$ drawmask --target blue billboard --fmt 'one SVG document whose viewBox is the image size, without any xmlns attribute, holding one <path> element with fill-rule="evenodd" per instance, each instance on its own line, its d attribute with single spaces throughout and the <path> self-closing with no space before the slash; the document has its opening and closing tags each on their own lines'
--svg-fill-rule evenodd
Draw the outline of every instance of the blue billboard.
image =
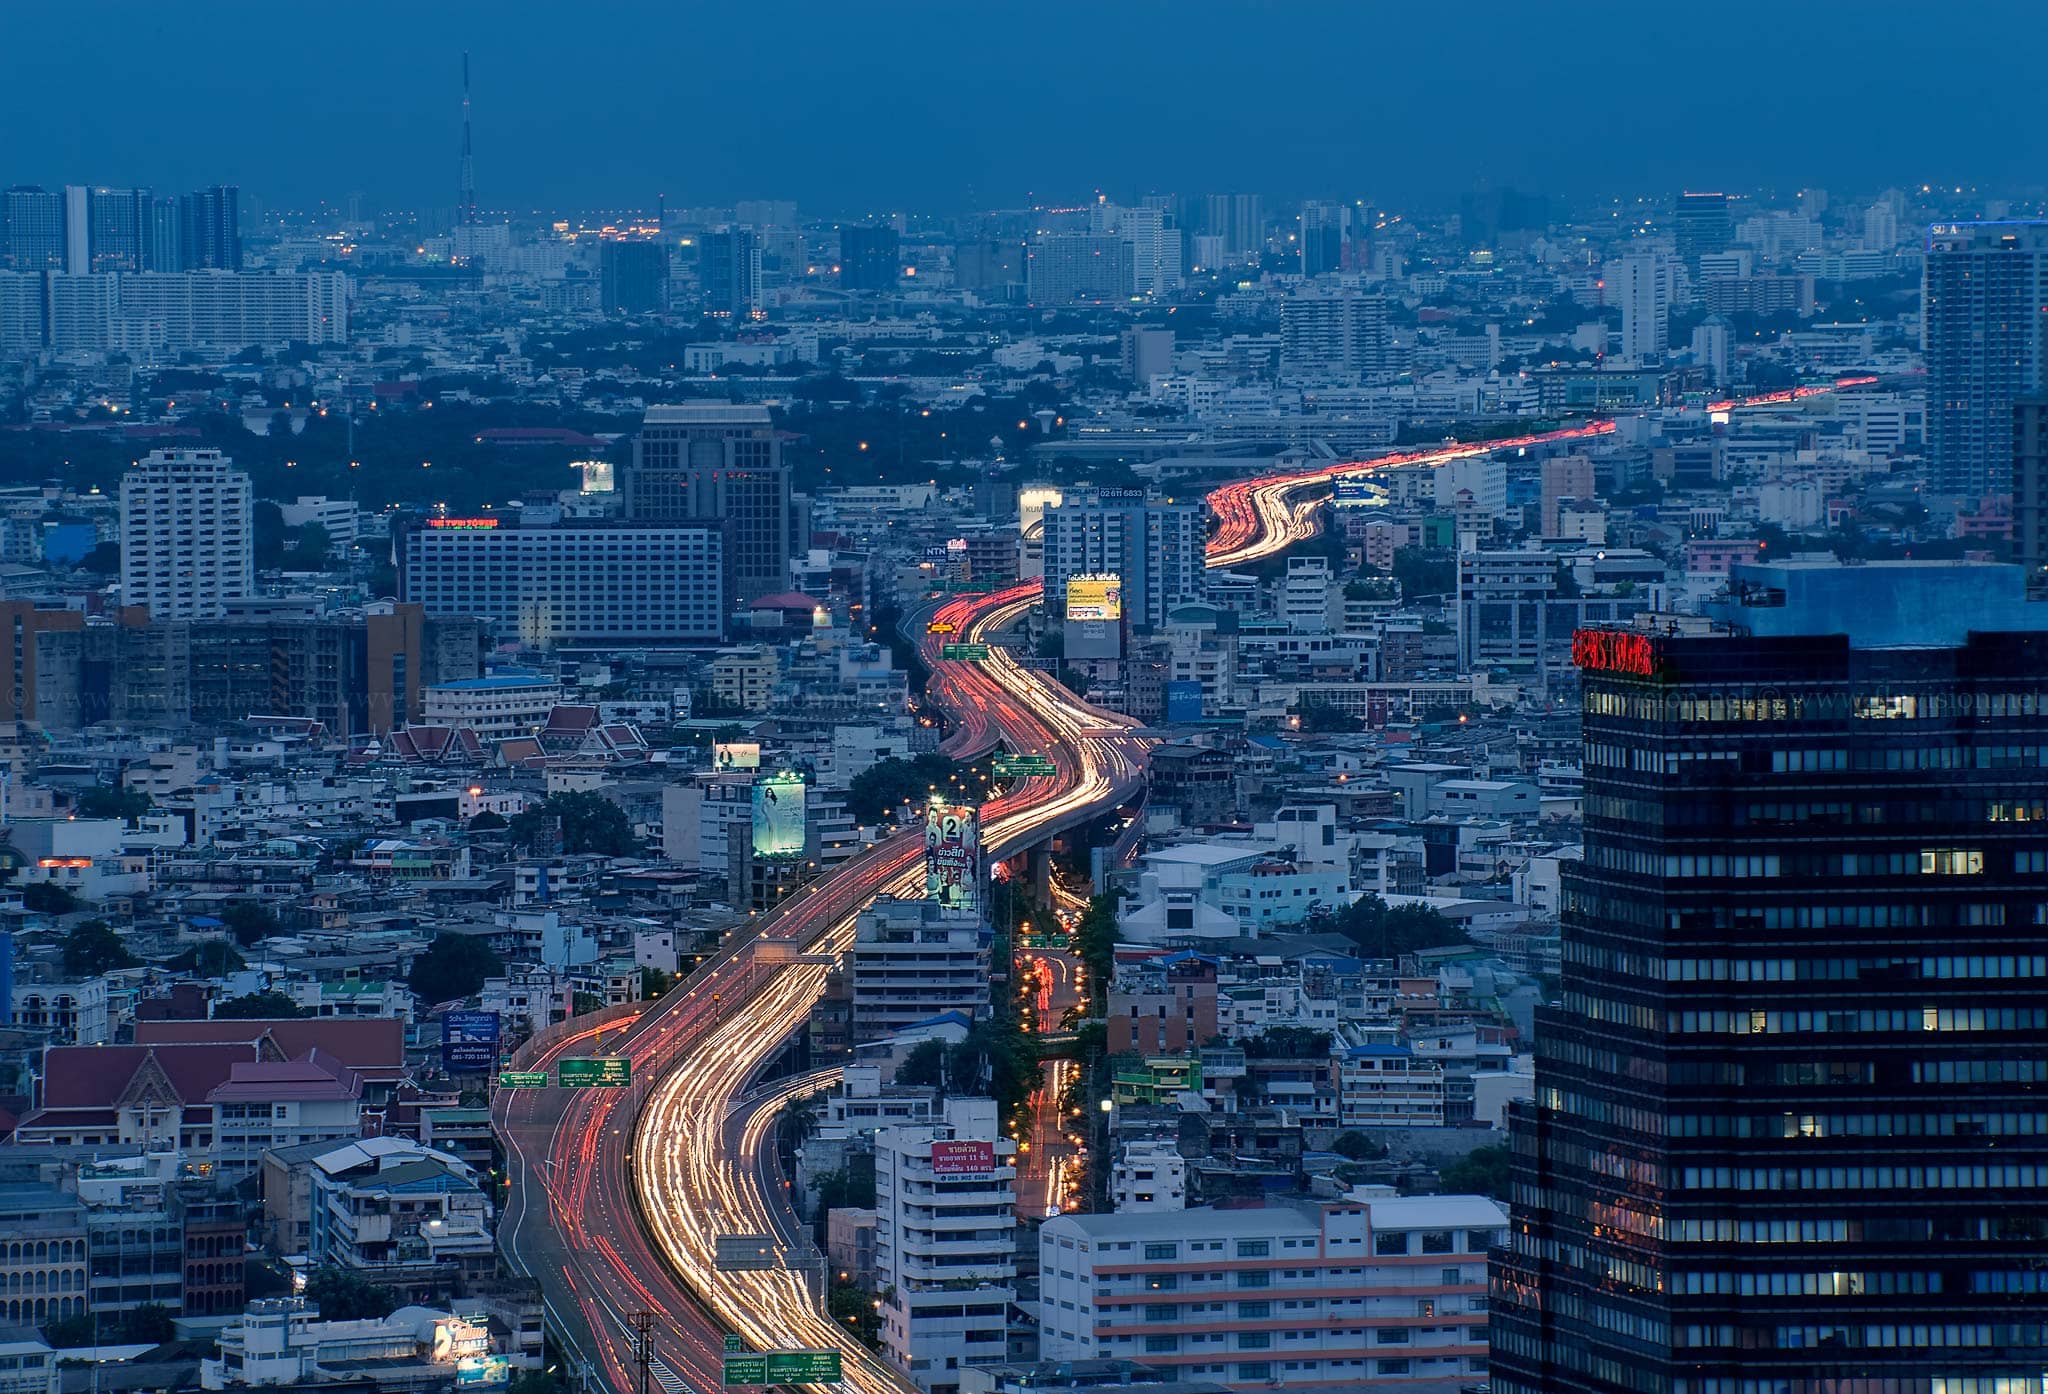
<svg viewBox="0 0 2048 1394">
<path fill-rule="evenodd" d="M 479 1011 L 448 1011 L 441 1015 L 441 1051 L 443 1068 L 451 1073 L 495 1070 L 498 1064 L 501 1023 L 499 1013 Z"/>
<path fill-rule="evenodd" d="M 1198 681 L 1175 680 L 1165 683 L 1165 716 L 1169 723 L 1197 722 L 1204 718 L 1203 685 Z"/>
</svg>

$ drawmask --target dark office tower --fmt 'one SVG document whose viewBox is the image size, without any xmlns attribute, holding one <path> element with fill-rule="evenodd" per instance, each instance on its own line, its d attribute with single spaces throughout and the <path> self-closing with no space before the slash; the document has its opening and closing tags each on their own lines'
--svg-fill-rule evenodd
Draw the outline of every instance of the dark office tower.
<svg viewBox="0 0 2048 1394">
<path fill-rule="evenodd" d="M 1728 197 L 1724 192 L 1680 193 L 1674 209 L 1674 234 L 1677 254 L 1688 267 L 1697 271 L 1701 254 L 1726 251 L 1733 242 L 1733 229 Z"/>
<path fill-rule="evenodd" d="M 796 541 L 789 472 L 781 457 L 780 442 L 766 407 L 713 402 L 650 406 L 636 440 L 622 488 L 625 516 L 632 521 L 670 523 L 715 520 L 723 523 L 732 594 L 742 603 L 790 589 L 790 563 Z"/>
<path fill-rule="evenodd" d="M 608 314 L 660 313 L 667 310 L 669 268 L 667 244 L 660 239 L 605 239 L 600 245 L 600 298 L 603 311 Z"/>
<path fill-rule="evenodd" d="M 2016 560 L 2027 570 L 2031 588 L 2048 590 L 2048 398 L 2035 397 L 2016 402 L 2014 409 L 2014 462 L 2013 513 Z"/>
<path fill-rule="evenodd" d="M 35 186 L 14 186 L 0 193 L 0 268 L 25 272 L 65 269 L 65 198 L 61 192 L 44 190 Z"/>
<path fill-rule="evenodd" d="M 761 253 L 757 236 L 751 228 L 733 227 L 702 234 L 699 239 L 699 283 L 706 313 L 721 317 L 748 318 L 761 311 Z"/>
<path fill-rule="evenodd" d="M 1301 274 L 1311 276 L 1343 269 L 1345 248 L 1350 236 L 1352 210 L 1348 204 L 1329 201 L 1310 200 L 1302 204 L 1298 222 L 1298 240 Z"/>
<path fill-rule="evenodd" d="M 147 269 L 154 223 L 152 194 L 148 189 L 91 188 L 87 200 L 90 269 L 95 272 L 140 271 Z"/>
<path fill-rule="evenodd" d="M 850 291 L 890 291 L 896 288 L 900 269 L 900 236 L 892 226 L 850 225 L 840 229 L 839 280 L 841 288 Z"/>
<path fill-rule="evenodd" d="M 1490 1382 L 1496 1394 L 2041 1394 L 2048 1336 L 2048 838 L 2048 605 L 2027 603 L 2020 568 L 1983 563 L 1737 566 L 1732 598 L 1686 628 L 1581 631 L 1573 649 L 1583 677 L 1584 857 L 1563 879 L 1561 1005 L 1537 1011 L 1534 1098 L 1511 1117 L 1513 1230 L 1492 1272 Z"/>
<path fill-rule="evenodd" d="M 1477 191 L 1460 196 L 1461 230 L 1465 244 L 1476 247 L 1496 246 L 1503 236 L 1541 232 L 1548 226 L 1550 215 L 1548 197 L 1540 194 L 1528 194 L 1509 188 Z"/>
<path fill-rule="evenodd" d="M 181 196 L 178 200 L 182 262 L 183 270 L 214 269 L 238 271 L 242 268 L 242 245 L 239 227 L 239 189 L 234 186 L 214 186 Z"/>
<path fill-rule="evenodd" d="M 1974 498 L 2012 490 L 2013 403 L 2043 389 L 2045 306 L 2048 301 L 2048 223 L 1937 224 L 1929 233 L 1923 272 L 1923 336 L 1927 370 L 1926 433 L 1932 483 L 1938 491 Z"/>
</svg>

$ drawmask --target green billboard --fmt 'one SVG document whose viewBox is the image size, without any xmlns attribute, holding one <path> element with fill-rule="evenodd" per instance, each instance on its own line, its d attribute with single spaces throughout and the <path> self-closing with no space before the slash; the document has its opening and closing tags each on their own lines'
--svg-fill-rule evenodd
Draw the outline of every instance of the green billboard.
<svg viewBox="0 0 2048 1394">
<path fill-rule="evenodd" d="M 631 1082 L 630 1059 L 625 1057 L 603 1057 L 599 1058 L 564 1058 L 558 1064 L 557 1078 L 560 1086 L 568 1088 L 604 1088 L 629 1086 Z"/>
</svg>

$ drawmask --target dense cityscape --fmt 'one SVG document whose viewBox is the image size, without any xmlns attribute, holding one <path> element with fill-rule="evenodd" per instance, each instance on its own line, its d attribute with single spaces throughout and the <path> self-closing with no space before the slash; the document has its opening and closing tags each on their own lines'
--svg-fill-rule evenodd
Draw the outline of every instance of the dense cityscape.
<svg viewBox="0 0 2048 1394">
<path fill-rule="evenodd" d="M 532 162 L 491 135 L 520 95 L 459 47 L 437 56 L 445 194 L 423 203 L 374 187 L 307 200 L 222 151 L 208 180 L 141 186 L 129 160 L 63 170 L 26 140 L 0 147 L 0 918 L 0 1394 L 259 1389 L 677 1394 L 801 1385 L 866 1393 L 2048 1394 L 2048 208 L 2040 189 L 1915 178 L 1703 185 L 1677 150 L 1654 187 L 1590 194 L 1446 171 L 1446 194 L 1397 196 L 1337 167 L 1315 188 L 1129 181 L 865 209 L 762 171 L 748 195 L 534 206 Z"/>
</svg>

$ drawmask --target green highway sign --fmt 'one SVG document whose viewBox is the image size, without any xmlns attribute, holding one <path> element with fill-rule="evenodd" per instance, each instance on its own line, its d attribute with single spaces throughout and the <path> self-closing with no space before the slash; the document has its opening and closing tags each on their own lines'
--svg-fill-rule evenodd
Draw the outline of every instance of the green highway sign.
<svg viewBox="0 0 2048 1394">
<path fill-rule="evenodd" d="M 942 645 L 942 659 L 952 661 L 986 661 L 990 656 L 990 645 L 975 643 L 949 643 Z"/>
<path fill-rule="evenodd" d="M 547 1087 L 553 1082 L 546 1071 L 501 1071 L 498 1075 L 498 1085 L 502 1088 L 536 1088 Z"/>
<path fill-rule="evenodd" d="M 601 1058 L 565 1058 L 558 1063 L 557 1082 L 564 1088 L 594 1088 L 625 1087 L 631 1084 L 630 1059 L 625 1057 L 605 1057 Z"/>
<path fill-rule="evenodd" d="M 724 1338 L 724 1353 L 730 1355 L 744 1352 L 744 1342 L 740 1336 L 728 1333 Z"/>
<path fill-rule="evenodd" d="M 843 1356 L 838 1350 L 804 1349 L 737 1354 L 724 1353 L 722 1382 L 724 1386 L 840 1383 L 843 1379 Z"/>
<path fill-rule="evenodd" d="M 1057 767 L 1050 758 L 1042 755 L 1013 755 L 997 754 L 992 759 L 992 773 L 998 777 L 1025 777 L 1050 776 L 1057 773 Z"/>
</svg>

